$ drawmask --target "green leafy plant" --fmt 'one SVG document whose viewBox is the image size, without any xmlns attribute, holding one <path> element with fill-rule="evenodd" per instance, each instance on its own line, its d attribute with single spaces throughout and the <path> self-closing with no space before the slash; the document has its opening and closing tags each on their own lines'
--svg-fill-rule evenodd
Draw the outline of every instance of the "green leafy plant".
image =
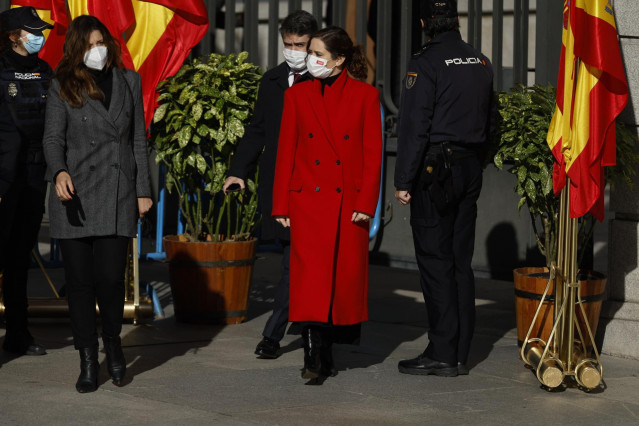
<svg viewBox="0 0 639 426">
<path fill-rule="evenodd" d="M 233 154 L 251 117 L 262 72 L 256 65 L 246 62 L 247 52 L 227 56 L 214 53 L 208 56 L 185 63 L 175 76 L 169 78 L 158 85 L 158 107 L 154 115 L 151 137 L 156 154 L 156 163 L 163 163 L 166 167 L 166 187 L 169 192 L 177 191 L 180 210 L 185 220 L 185 234 L 190 241 L 201 241 L 244 240 L 249 239 L 257 224 L 257 172 L 254 179 L 247 180 L 247 188 L 243 191 L 224 195 L 221 190 Z"/>
<path fill-rule="evenodd" d="M 546 265 L 550 266 L 557 256 L 557 247 L 559 200 L 553 193 L 552 172 L 554 158 L 546 140 L 549 126 L 555 107 L 556 91 L 554 87 L 537 85 L 531 86 L 518 85 L 507 92 L 497 93 L 498 123 L 494 143 L 495 150 L 493 160 L 496 167 L 501 170 L 507 165 L 507 171 L 516 176 L 514 191 L 519 195 L 518 211 L 525 205 L 528 209 L 539 250 L 546 259 Z M 636 151 L 637 137 L 621 121 L 617 120 L 616 127 L 617 132 L 616 136 L 617 166 L 605 168 L 606 181 L 613 184 L 623 181 L 632 188 L 632 179 L 635 174 L 639 156 Z M 579 243 L 582 244 L 590 239 L 596 222 L 590 214 L 581 219 L 579 231 Z"/>
</svg>

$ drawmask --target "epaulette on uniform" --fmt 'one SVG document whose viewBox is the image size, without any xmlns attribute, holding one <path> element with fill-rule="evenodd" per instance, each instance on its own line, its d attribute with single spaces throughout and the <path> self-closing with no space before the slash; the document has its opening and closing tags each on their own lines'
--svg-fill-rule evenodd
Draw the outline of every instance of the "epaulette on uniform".
<svg viewBox="0 0 639 426">
<path fill-rule="evenodd" d="M 426 42 L 424 46 L 418 51 L 411 56 L 414 58 L 416 58 L 420 56 L 431 47 L 431 42 L 429 41 L 430 42 Z"/>
</svg>

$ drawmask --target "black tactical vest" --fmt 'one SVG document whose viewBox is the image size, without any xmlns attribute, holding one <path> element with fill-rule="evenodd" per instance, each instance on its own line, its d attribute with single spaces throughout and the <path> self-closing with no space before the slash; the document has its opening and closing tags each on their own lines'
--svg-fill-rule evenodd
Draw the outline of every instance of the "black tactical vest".
<svg viewBox="0 0 639 426">
<path fill-rule="evenodd" d="M 0 59 L 0 101 L 7 104 L 14 123 L 22 138 L 21 158 L 27 163 L 39 164 L 44 162 L 42 143 L 44 131 L 45 114 L 48 86 L 53 74 L 51 69 L 43 60 L 38 60 L 35 66 L 29 69 L 19 71 L 11 59 L 5 54 Z"/>
</svg>

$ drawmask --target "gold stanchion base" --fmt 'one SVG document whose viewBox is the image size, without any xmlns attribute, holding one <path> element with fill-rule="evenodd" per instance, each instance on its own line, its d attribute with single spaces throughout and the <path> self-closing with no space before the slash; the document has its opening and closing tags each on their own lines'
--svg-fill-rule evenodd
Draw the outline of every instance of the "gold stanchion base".
<svg viewBox="0 0 639 426">
<path fill-rule="evenodd" d="M 588 389 L 593 389 L 599 386 L 602 380 L 601 375 L 599 371 L 592 363 L 588 362 L 581 367 L 575 370 L 575 375 L 579 383 L 583 386 Z"/>
<path fill-rule="evenodd" d="M 565 375 L 563 371 L 556 362 L 552 362 L 552 360 L 545 360 L 540 372 L 540 382 L 549 388 L 556 388 L 560 386 L 564 379 Z"/>
<path fill-rule="evenodd" d="M 34 318 L 59 317 L 68 317 L 69 313 L 68 302 L 64 299 L 29 299 L 28 316 Z M 141 319 L 154 319 L 153 305 L 151 301 L 146 299 L 140 299 L 140 304 L 136 306 L 133 301 L 125 301 L 123 318 L 136 320 Z M 5 309 L 4 305 L 0 300 L 0 316 L 4 316 Z M 99 308 L 96 303 L 96 313 L 99 314 Z"/>
<path fill-rule="evenodd" d="M 587 353 L 578 346 L 576 346 L 573 355 L 574 375 L 575 379 L 579 385 L 589 390 L 597 387 L 601 384 L 602 376 L 600 369 L 597 366 L 597 362 L 589 357 Z"/>
<path fill-rule="evenodd" d="M 542 360 L 544 349 L 544 342 L 540 341 L 536 341 L 532 342 L 528 342 L 524 349 L 525 362 L 537 372 L 537 377 L 542 384 L 549 388 L 555 388 L 560 386 L 565 376 L 565 372 L 563 367 L 554 356 L 546 358 Z"/>
</svg>

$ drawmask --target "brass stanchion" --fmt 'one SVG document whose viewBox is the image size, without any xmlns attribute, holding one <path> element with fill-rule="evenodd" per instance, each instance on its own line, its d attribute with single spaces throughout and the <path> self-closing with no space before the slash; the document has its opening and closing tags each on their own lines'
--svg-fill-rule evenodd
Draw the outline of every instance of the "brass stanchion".
<svg viewBox="0 0 639 426">
<path fill-rule="evenodd" d="M 547 345 L 542 339 L 532 339 L 526 343 L 525 351 L 526 355 L 526 362 L 537 371 L 537 376 L 540 382 L 546 386 L 552 388 L 559 386 L 562 382 L 565 376 L 565 371 L 560 360 L 553 356 L 543 356 Z"/>
<path fill-rule="evenodd" d="M 125 272 L 125 294 L 123 319 L 131 319 L 135 325 L 142 318 L 154 318 L 154 310 L 152 300 L 140 296 L 139 287 L 139 275 L 137 243 L 137 237 L 131 240 L 128 251 L 128 260 Z M 56 298 L 30 298 L 28 301 L 28 315 L 31 317 L 65 317 L 69 315 L 69 310 L 67 300 L 60 297 L 44 267 L 40 261 L 38 256 L 34 256 L 46 278 Z M 3 301 L 2 282 L 2 273 L 0 273 L 0 317 L 4 317 L 5 309 Z M 100 313 L 96 302 L 96 313 Z"/>
<path fill-rule="evenodd" d="M 574 366 L 574 376 L 577 383 L 585 388 L 590 389 L 597 387 L 600 383 L 602 378 L 600 370 L 597 367 L 598 362 L 586 356 L 582 348 L 576 347 L 572 359 Z"/>
<path fill-rule="evenodd" d="M 588 390 L 598 387 L 603 377 L 603 370 L 590 325 L 581 298 L 581 284 L 577 278 L 577 241 L 578 225 L 577 220 L 569 218 L 569 201 L 570 182 L 569 178 L 561 195 L 559 219 L 557 266 L 552 265 L 549 280 L 522 346 L 521 358 L 536 371 L 538 380 L 547 387 L 554 388 L 560 386 L 566 376 L 573 376 L 578 385 Z M 555 304 L 554 323 L 548 342 L 535 338 L 530 338 L 532 329 L 547 296 L 550 285 L 554 280 L 555 286 Z M 587 333 L 585 337 L 577 319 L 579 311 L 582 315 Z M 588 355 L 588 342 L 596 355 L 594 359 Z M 575 340 L 575 330 L 580 340 Z M 576 305 L 581 309 L 576 312 Z"/>
<path fill-rule="evenodd" d="M 52 291 L 57 299 L 61 299 L 55 287 L 40 258 L 40 256 L 38 252 L 34 249 L 32 249 L 32 256 L 36 261 L 38 263 L 39 267 L 44 275 Z"/>
</svg>

